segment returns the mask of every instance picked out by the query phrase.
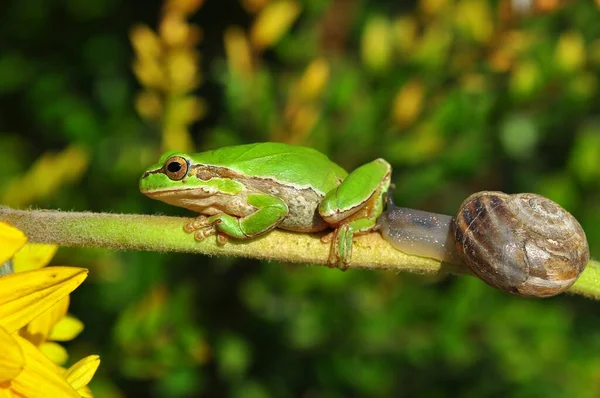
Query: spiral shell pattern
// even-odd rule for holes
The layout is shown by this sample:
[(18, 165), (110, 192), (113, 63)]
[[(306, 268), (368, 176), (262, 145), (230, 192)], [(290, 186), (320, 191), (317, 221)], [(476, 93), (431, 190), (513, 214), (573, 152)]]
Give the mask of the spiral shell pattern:
[(491, 286), (516, 295), (531, 297), (548, 297), (564, 292), (575, 282), (589, 261), (589, 249), (585, 234), (581, 226), (573, 216), (556, 203), (544, 197), (530, 193), (510, 195), (500, 192), (479, 192), (468, 197), (463, 203), (454, 221), (451, 226), (458, 254), (471, 271)]

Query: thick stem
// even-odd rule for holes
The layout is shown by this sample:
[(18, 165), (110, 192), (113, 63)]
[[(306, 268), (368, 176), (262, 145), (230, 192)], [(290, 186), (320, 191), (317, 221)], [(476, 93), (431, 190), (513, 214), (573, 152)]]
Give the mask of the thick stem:
[[(25, 232), (31, 242), (57, 244), (63, 246), (88, 247), (101, 247), (126, 250), (177, 251), (213, 255), (225, 255), (310, 264), (325, 264), (330, 246), (322, 244), (318, 234), (306, 234), (275, 230), (259, 238), (248, 241), (238, 242), (232, 240), (223, 246), (218, 246), (215, 239), (208, 239), (197, 243), (192, 236), (184, 232), (183, 225), (192, 220), (187, 218), (99, 213), (82, 213), (36, 210), (15, 210), (0, 206), (0, 222), (10, 223)], [(410, 255), (394, 249), (377, 232), (357, 237), (354, 243), (353, 258), (350, 268), (382, 269), (411, 272), (421, 274), (436, 274), (448, 272), (463, 274), (467, 272), (463, 265), (440, 264), (440, 260)], [(600, 300), (600, 262), (590, 261), (585, 271), (569, 292)], [(447, 219), (440, 226), (441, 231), (449, 223)], [(440, 247), (433, 238), (432, 247)], [(423, 241), (431, 241), (426, 233)], [(442, 256), (448, 256), (448, 251), (442, 251)], [(382, 229), (387, 221), (379, 223)], [(394, 228), (389, 222), (387, 228)], [(440, 215), (430, 214), (434, 218)], [(427, 231), (418, 227), (418, 231)]]

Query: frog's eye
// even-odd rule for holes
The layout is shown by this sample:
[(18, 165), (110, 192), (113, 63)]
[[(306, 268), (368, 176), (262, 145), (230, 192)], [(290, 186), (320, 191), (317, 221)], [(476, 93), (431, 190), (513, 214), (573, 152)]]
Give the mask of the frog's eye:
[(182, 179), (186, 176), (188, 169), (188, 164), (185, 158), (178, 156), (174, 156), (166, 160), (164, 167), (164, 171), (167, 176), (172, 180), (177, 181)]

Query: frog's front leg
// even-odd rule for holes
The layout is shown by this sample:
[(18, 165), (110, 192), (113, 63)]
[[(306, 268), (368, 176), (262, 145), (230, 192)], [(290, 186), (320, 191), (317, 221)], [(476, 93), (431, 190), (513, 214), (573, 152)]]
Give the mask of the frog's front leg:
[(328, 223), (335, 227), (334, 231), (321, 239), (325, 243), (331, 243), (331, 247), (328, 262), (329, 267), (337, 267), (343, 270), (347, 269), (351, 260), (353, 237), (358, 234), (362, 234), (375, 230), (377, 217), (382, 213), (384, 204), (384, 197), (390, 185), (391, 173), (391, 166), (384, 159), (378, 159), (360, 167), (351, 173), (338, 187), (327, 194), (319, 206), (319, 213)]
[(211, 235), (218, 234), (218, 242), (221, 244), (225, 243), (228, 237), (241, 240), (254, 238), (276, 227), (288, 214), (288, 208), (285, 202), (274, 196), (263, 194), (253, 194), (248, 196), (247, 200), (248, 204), (256, 208), (256, 211), (244, 217), (238, 217), (223, 213), (214, 215), (209, 217), (201, 216), (196, 219), (185, 226), (186, 232), (195, 232), (195, 236), (197, 240), (201, 240)]

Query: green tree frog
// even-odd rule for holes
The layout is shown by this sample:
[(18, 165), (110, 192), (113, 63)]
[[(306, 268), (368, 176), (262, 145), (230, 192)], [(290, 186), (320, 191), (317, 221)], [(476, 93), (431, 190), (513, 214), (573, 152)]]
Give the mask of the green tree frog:
[(382, 213), (385, 195), (390, 185), (391, 167), (384, 159), (377, 159), (358, 168), (349, 174), (323, 154), (311, 148), (280, 143), (257, 143), (227, 147), (191, 155), (177, 152), (164, 153), (158, 163), (150, 167), (140, 179), (140, 191), (151, 198), (200, 213), (199, 217), (183, 227), (186, 232), (193, 233), (198, 241), (215, 234), (219, 244), (224, 244), (228, 238), (253, 239), (275, 228), (310, 233), (332, 228), (332, 232), (322, 237), (322, 242), (331, 244), (328, 266), (346, 269), (351, 260), (353, 236), (375, 230), (377, 217)]

